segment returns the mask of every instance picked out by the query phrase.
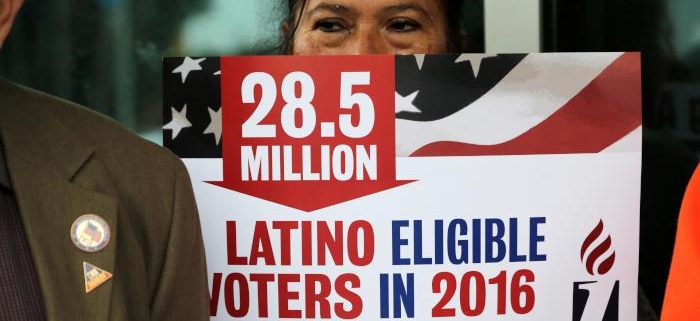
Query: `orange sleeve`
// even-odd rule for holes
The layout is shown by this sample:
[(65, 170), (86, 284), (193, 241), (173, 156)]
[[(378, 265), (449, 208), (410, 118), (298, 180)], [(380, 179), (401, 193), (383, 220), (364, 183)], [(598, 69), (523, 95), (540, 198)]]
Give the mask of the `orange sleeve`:
[(662, 310), (661, 321), (674, 321), (697, 320), (700, 313), (700, 184), (700, 167), (697, 167), (686, 189), (679, 216), (674, 250)]

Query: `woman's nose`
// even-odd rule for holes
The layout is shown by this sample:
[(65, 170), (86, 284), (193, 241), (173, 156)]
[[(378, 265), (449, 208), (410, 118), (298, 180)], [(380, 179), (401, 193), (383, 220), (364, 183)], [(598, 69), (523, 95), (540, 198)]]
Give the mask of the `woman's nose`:
[(390, 47), (383, 38), (380, 31), (374, 28), (361, 27), (356, 29), (352, 38), (352, 42), (350, 50), (352, 54), (389, 54), (392, 52)]

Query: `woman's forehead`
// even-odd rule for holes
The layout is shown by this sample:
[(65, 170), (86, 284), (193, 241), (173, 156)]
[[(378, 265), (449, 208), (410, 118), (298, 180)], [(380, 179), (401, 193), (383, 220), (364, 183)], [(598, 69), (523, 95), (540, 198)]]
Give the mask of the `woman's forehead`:
[(403, 11), (412, 10), (418, 11), (426, 14), (433, 15), (442, 13), (441, 6), (442, 1), (436, 0), (307, 0), (305, 12), (314, 12), (325, 11), (339, 13), (352, 13), (356, 14), (365, 13), (399, 13)]

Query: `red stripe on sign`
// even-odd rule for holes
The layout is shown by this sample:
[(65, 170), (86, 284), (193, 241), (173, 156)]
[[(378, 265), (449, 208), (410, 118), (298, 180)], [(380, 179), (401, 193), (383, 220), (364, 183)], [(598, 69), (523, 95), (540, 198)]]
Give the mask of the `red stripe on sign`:
[(544, 121), (510, 141), (495, 145), (479, 145), (461, 142), (443, 141), (428, 144), (416, 150), (411, 156), (452, 156), (497, 155), (552, 154), (587, 153), (597, 153), (613, 144), (641, 125), (641, 94), (640, 57), (639, 53), (625, 53), (607, 67), (604, 71), (563, 106)]

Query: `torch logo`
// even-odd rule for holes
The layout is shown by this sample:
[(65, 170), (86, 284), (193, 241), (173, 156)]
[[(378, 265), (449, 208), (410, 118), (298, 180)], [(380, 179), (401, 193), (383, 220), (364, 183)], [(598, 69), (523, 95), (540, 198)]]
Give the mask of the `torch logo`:
[(604, 224), (601, 219), (583, 241), (580, 251), (581, 262), (590, 276), (591, 280), (573, 282), (573, 311), (572, 320), (577, 321), (618, 321), (619, 309), (619, 280), (614, 280), (605, 276), (613, 267), (615, 260), (615, 252), (612, 246), (613, 241), (610, 235), (606, 233)]

